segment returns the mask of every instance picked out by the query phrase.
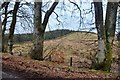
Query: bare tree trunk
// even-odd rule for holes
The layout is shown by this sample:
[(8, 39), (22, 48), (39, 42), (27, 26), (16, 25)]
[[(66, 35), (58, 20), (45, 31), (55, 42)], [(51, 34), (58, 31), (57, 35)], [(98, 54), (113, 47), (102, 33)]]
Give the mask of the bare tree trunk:
[(34, 10), (35, 13), (34, 18), (34, 27), (33, 40), (34, 38), (33, 45), (34, 43), (32, 51), (31, 50), (30, 55), (32, 59), (41, 60), (43, 59), (43, 47), (44, 35), (44, 31), (41, 21), (42, 23), (42, 11), (41, 13), (42, 9), (41, 11), (42, 3), (43, 2), (35, 2), (34, 4), (35, 10), (34, 8), (35, 12)]
[[(1, 21), (1, 16), (2, 14), (0, 13), (0, 52), (2, 52), (2, 21)], [(1, 11), (1, 9), (0, 10)], [(1, 7), (0, 7), (1, 8)]]
[(16, 22), (17, 17), (16, 17), (18, 9), (19, 9), (20, 2), (15, 2), (14, 10), (13, 11), (12, 22), (10, 26), (9, 41), (8, 39), (9, 48), (9, 52), (12, 56), (13, 54), (12, 52), (13, 42), (14, 33)]
[[(119, 66), (118, 70), (120, 74), (120, 30), (117, 35), (118, 45), (119, 45), (118, 48), (117, 52), (118, 56), (118, 68)], [(119, 27), (120, 27), (120, 26), (119, 25)]]
[(34, 7), (35, 5), (35, 9), (34, 24), (34, 35), (33, 33), (34, 38), (33, 45), (34, 43), (33, 48), (30, 53), (31, 58), (34, 59), (39, 60), (43, 60), (43, 49), (44, 35), (47, 24), (50, 16), (54, 10), (57, 5), (59, 0), (55, 0), (55, 1), (51, 7), (46, 13), (42, 24), (42, 11), (41, 13), (42, 9), (41, 11), (42, 4), (42, 0), (41, 2), (35, 2)]
[(120, 73), (120, 4), (119, 2), (118, 12), (119, 10), (118, 15), (118, 31), (117, 35), (118, 47), (117, 53), (118, 57), (118, 68), (119, 66), (118, 71), (119, 75)]
[(94, 2), (95, 12), (95, 21), (98, 34), (98, 50), (96, 54), (95, 59), (93, 62), (94, 66), (93, 64), (93, 68), (101, 70), (110, 71), (111, 66), (112, 62), (112, 46), (115, 34), (116, 25), (116, 21), (117, 11), (118, 3), (116, 2), (108, 2), (107, 6), (106, 17), (105, 24), (105, 28), (103, 25), (103, 14), (102, 5), (102, 0), (101, 1), (101, 2)]
[(5, 17), (2, 24), (5, 26), (3, 26), (2, 35), (2, 52), (7, 52), (7, 45), (8, 47), (7, 43), (8, 41), (6, 40), (9, 40), (5, 38), (5, 34), (7, 21), (7, 17), (8, 13), (7, 15), (8, 7), (8, 6), (10, 2), (5, 2), (4, 6), (5, 4), (4, 8), (5, 6)]
[(93, 61), (93, 63), (92, 67), (96, 69), (101, 69), (102, 68), (105, 57), (105, 45), (104, 41), (105, 37), (104, 36), (105, 34), (104, 33), (105, 29), (103, 25), (103, 13), (102, 0), (99, 1), (101, 2), (95, 2), (97, 0), (94, 0), (94, 5), (95, 13), (95, 21), (97, 30), (98, 40), (98, 50)]
[(104, 63), (104, 70), (106, 71), (110, 71), (111, 66), (112, 62), (112, 47), (114, 39), (116, 27), (116, 20), (117, 14), (118, 2), (108, 2), (107, 7), (106, 15), (105, 26), (105, 32), (106, 36), (105, 41), (106, 51), (105, 58), (106, 56)]

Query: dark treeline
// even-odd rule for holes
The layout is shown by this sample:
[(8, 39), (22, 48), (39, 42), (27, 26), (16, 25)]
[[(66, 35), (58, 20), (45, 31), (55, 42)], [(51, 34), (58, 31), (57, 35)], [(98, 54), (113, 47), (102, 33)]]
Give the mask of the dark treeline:
[[(76, 32), (85, 32), (90, 33), (86, 31), (78, 31), (66, 29), (56, 29), (58, 30), (49, 31), (45, 32), (44, 39), (47, 40), (55, 39), (56, 38), (61, 37), (68, 34)], [(21, 42), (32, 41), (33, 39), (33, 34), (31, 33), (28, 33), (24, 34), (15, 34), (14, 37), (14, 42), (16, 43)], [(9, 35), (6, 35), (6, 39), (8, 36)], [(89, 32), (92, 33), (94, 34), (94, 32)]]
[[(65, 29), (56, 29), (58, 30), (49, 31), (45, 32), (44, 39), (47, 40), (54, 39), (65, 35), (71, 33), (76, 32), (80, 32), (78, 31), (71, 30)], [(14, 38), (14, 42), (21, 42), (32, 41), (33, 37), (31, 36), (34, 34), (30, 33), (25, 33), (27, 34), (15, 34)]]

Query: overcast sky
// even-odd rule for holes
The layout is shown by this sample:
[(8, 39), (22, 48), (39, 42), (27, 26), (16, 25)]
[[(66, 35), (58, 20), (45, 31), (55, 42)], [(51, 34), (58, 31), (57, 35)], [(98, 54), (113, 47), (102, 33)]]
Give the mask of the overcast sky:
[[(50, 17), (46, 30), (46, 31), (60, 29), (65, 29), (76, 30), (80, 29), (78, 30), (87, 30), (91, 28), (91, 27), (95, 27), (95, 26), (90, 24), (94, 23), (94, 9), (93, 11), (92, 9), (93, 13), (90, 13), (85, 15), (86, 12), (87, 14), (90, 10), (91, 6), (91, 1), (89, 0), (81, 0), (83, 1), (77, 0), (72, 0), (70, 1), (75, 1), (79, 6), (81, 9), (81, 15), (83, 19), (80, 18), (80, 17), (80, 12), (75, 5), (74, 5), (67, 0), (61, 0), (60, 1), (56, 8), (55, 7), (55, 12), (57, 13), (59, 17), (58, 18), (60, 22), (61, 20), (60, 24), (56, 19), (56, 16), (53, 12), (52, 15)], [(29, 28), (29, 30), (27, 29), (28, 30), (23, 30), (21, 27), (17, 27), (15, 31), (15, 33), (21, 32), (25, 32), (27, 31), (27, 32), (31, 29), (32, 31), (32, 28)], [(52, 1), (51, 4), (44, 8), (42, 9), (48, 10), (45, 8), (48, 8), (49, 9), (52, 4)], [(80, 26), (80, 19), (81, 19), (82, 22)], [(65, 5), (63, 5), (63, 1), (65, 2)], [(44, 17), (44, 12), (43, 14), (43, 19)], [(77, 10), (74, 10), (75, 9)]]
[[(56, 16), (53, 12), (52, 15), (50, 17), (46, 30), (46, 31), (59, 29), (63, 29), (78, 30), (89, 31), (89, 30), (93, 32), (96, 32), (96, 29), (90, 30), (90, 28), (95, 28), (95, 24), (92, 24), (95, 22), (94, 17), (94, 6), (92, 3), (92, 12), (89, 12), (91, 7), (91, 2), (94, 0), (70, 0), (76, 2), (79, 6), (81, 10), (81, 15), (83, 19), (81, 19), (80, 15), (80, 11), (78, 10), (76, 6), (69, 2), (68, 0), (60, 0), (60, 1), (56, 8), (55, 7), (55, 11), (58, 15), (59, 16), (58, 19), (61, 23), (60, 23), (56, 20)], [(29, 33), (33, 31), (33, 26), (32, 26), (29, 24), (31, 27), (27, 26), (29, 25), (21, 19), (17, 19), (18, 22), (17, 23), (15, 31), (15, 34), (18, 33), (16, 34), (21, 33), (27, 33), (25, 32)], [(32, 12), (27, 6), (24, 6), (24, 11), (30, 15), (33, 14), (33, 10)], [(103, 0), (104, 16), (104, 20), (105, 18), (105, 14), (106, 6), (105, 8), (106, 2), (106, 0)], [(43, 8), (46, 12), (48, 8), (49, 9), (53, 2), (51, 2), (51, 3)], [(25, 26), (24, 28), (22, 27), (21, 26), (20, 22), (26, 24), (23, 26)], [(43, 5), (48, 1), (49, 0), (44, 0), (44, 4)], [(11, 4), (9, 9), (12, 9), (13, 5), (12, 6)], [(82, 21), (81, 26), (80, 24), (80, 20)], [(64, 4), (66, 5), (63, 5), (63, 1), (64, 1)], [(44, 17), (44, 12), (43, 14), (43, 19)], [(85, 14), (86, 12), (87, 13), (88, 13), (90, 14)], [(29, 2), (31, 1), (29, 0), (28, 0)], [(9, 25), (10, 24), (6, 25), (9, 26)], [(33, 18), (32, 21), (33, 23)], [(32, 1), (34, 0), (30, 0)], [(55, 0), (51, 0), (53, 1)]]

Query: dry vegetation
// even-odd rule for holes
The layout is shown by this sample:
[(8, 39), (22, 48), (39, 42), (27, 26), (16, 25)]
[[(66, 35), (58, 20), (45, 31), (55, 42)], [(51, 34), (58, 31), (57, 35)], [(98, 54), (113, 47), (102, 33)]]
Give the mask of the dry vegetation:
[[(47, 60), (47, 57), (48, 59), (50, 54), (51, 56), (51, 60), (54, 61), (58, 61), (62, 62), (63, 58), (64, 59), (64, 63), (65, 65), (69, 65), (70, 61), (70, 57), (74, 58), (73, 59), (73, 66), (79, 68), (89, 68), (91, 63), (92, 58), (95, 54), (97, 50), (97, 35), (93, 33), (77, 32), (76, 33), (72, 33), (58, 38), (53, 40), (49, 40), (44, 42), (44, 57), (45, 55)], [(13, 52), (17, 55), (22, 54), (24, 56), (28, 56), (29, 52), (31, 48), (32, 44), (31, 42), (27, 42), (25, 43), (15, 44), (14, 47)], [(114, 51), (113, 58), (116, 59), (118, 58), (117, 53), (117, 45), (115, 43), (117, 42), (114, 42), (113, 53)], [(115, 69), (112, 71), (116, 72)], [(46, 56), (47, 54), (48, 56)], [(62, 59), (61, 57), (62, 55)], [(117, 68), (117, 65), (116, 66)]]
[[(25, 78), (22, 80), (34, 80), (29, 78), (38, 78), (36, 79), (41, 78), (54, 78), (51, 80), (55, 79), (53, 80), (58, 80), (58, 78), (62, 79), (62, 78), (64, 79), (69, 78), (73, 80), (75, 79), (73, 78), (101, 78), (99, 79), (104, 78), (111, 78), (115, 79), (117, 76), (117, 74), (103, 72), (101, 71), (92, 70), (77, 68), (73, 67), (69, 67), (62, 64), (59, 65), (59, 64), (48, 61), (42, 61), (32, 60), (29, 58), (18, 56), (13, 55), (15, 56), (13, 56), (3, 55), (2, 60), (3, 60), (2, 65), (3, 63), (2, 67), (3, 65), (3, 71), (7, 72), (5, 71), (11, 72), (17, 75), (19, 75), (19, 78)], [(28, 79), (25, 79), (26, 78)]]
[[(92, 62), (91, 61), (92, 57), (95, 55), (97, 48), (97, 36), (96, 34), (86, 33), (76, 32), (78, 33), (72, 33), (64, 36), (53, 40), (49, 40), (44, 42), (44, 56), (47, 61), (34, 61), (30, 59), (28, 55), (30, 50), (32, 46), (32, 42), (28, 42), (16, 44), (14, 46), (13, 53), (14, 51), (14, 56), (9, 56), (5, 54), (4, 53), (2, 60), (3, 60), (2, 64), (5, 71), (8, 66), (11, 70), (9, 71), (14, 71), (14, 70), (22, 72), (22, 73), (20, 74), (29, 74), (24, 77), (32, 76), (31, 77), (39, 76), (38, 77), (42, 75), (43, 77), (47, 76), (48, 77), (56, 77), (58, 76), (64, 78), (85, 78), (83, 77), (92, 78), (111, 78), (116, 77), (116, 73), (118, 73), (118, 65), (115, 61), (112, 65), (112, 69), (110, 70), (114, 73), (106, 73), (93, 70), (89, 69)], [(117, 58), (117, 49), (116, 40), (114, 43), (114, 49), (113, 58), (114, 56), (116, 60)], [(70, 65), (70, 57), (74, 58), (73, 59), (73, 65), (72, 67), (68, 66)], [(49, 59), (50, 57), (51, 54), (51, 59)], [(23, 72), (24, 70), (26, 72), (24, 73)], [(24, 57), (20, 57), (22, 56), (24, 56)], [(21, 56), (20, 55), (21, 53)], [(20, 56), (17, 56), (18, 55)], [(50, 60), (52, 61), (49, 61)]]

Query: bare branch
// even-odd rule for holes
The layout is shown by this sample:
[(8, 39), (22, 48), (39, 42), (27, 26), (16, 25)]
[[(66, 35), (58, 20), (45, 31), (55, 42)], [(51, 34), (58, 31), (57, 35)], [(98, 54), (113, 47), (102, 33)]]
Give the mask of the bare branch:
[(43, 24), (44, 27), (44, 31), (45, 29), (47, 24), (50, 16), (54, 10), (57, 5), (59, 1), (60, 0), (55, 0), (55, 1), (51, 7), (46, 13), (44, 18), (42, 26)]
[(80, 12), (80, 17), (79, 28), (81, 27), (81, 23), (83, 22), (83, 18), (82, 15), (81, 10), (78, 4), (72, 1), (68, 0), (68, 1), (76, 6)]

